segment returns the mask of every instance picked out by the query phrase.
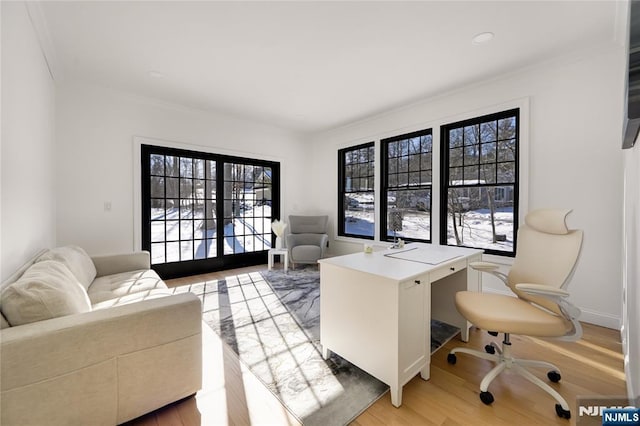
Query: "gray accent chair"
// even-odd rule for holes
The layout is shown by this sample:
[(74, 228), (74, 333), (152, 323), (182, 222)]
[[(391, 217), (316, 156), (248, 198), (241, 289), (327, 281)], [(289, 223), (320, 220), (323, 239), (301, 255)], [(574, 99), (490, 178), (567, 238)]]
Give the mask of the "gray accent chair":
[(301, 216), (289, 215), (289, 229), (290, 233), (286, 236), (286, 242), (292, 267), (297, 263), (315, 264), (320, 259), (324, 257), (325, 252), (328, 242), (327, 228), (328, 222), (328, 216)]

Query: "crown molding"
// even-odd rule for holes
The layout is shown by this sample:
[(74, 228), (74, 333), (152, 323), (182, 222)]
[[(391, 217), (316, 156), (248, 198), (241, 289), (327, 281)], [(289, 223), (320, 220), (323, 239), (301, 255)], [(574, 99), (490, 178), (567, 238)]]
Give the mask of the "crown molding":
[(63, 75), (59, 61), (57, 59), (57, 55), (55, 47), (49, 31), (45, 16), (40, 2), (31, 2), (25, 2), (26, 10), (38, 39), (41, 49), (50, 74), (53, 80), (61, 83)]

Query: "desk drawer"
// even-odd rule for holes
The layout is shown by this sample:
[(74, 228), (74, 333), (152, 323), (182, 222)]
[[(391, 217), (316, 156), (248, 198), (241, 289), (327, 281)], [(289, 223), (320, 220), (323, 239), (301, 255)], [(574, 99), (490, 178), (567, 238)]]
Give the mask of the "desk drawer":
[(452, 263), (448, 263), (447, 265), (430, 272), (430, 281), (433, 282), (450, 275), (454, 273), (464, 269), (467, 267), (467, 263), (466, 259), (462, 259)]

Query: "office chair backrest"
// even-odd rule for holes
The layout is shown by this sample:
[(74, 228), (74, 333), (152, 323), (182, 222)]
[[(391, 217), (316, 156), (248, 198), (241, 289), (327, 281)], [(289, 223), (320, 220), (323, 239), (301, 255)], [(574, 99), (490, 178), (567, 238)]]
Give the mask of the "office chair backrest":
[(514, 287), (520, 283), (541, 284), (566, 289), (579, 257), (584, 233), (580, 230), (569, 230), (566, 225), (566, 217), (572, 210), (558, 210), (544, 209), (530, 212), (525, 218), (525, 224), (518, 229), (517, 254), (508, 276), (508, 285), (520, 298), (530, 301), (561, 315), (558, 305), (544, 298), (525, 294)]

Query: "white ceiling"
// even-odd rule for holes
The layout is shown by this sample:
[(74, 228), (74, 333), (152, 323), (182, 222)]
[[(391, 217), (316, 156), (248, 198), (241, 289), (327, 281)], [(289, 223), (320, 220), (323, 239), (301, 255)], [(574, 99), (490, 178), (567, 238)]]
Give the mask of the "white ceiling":
[[(618, 1), (526, 1), (494, 2), (483, 1), (347, 2), (202, 2), (132, 2), (44, 2), (40, 4), (58, 63), (56, 74), (66, 81), (89, 82), (192, 107), (224, 112), (304, 132), (320, 131), (486, 79), (579, 49), (614, 41)], [(472, 45), (471, 38), (484, 30), (495, 33), (494, 41), (481, 45)], [(163, 78), (150, 77), (149, 71), (162, 72)]]

